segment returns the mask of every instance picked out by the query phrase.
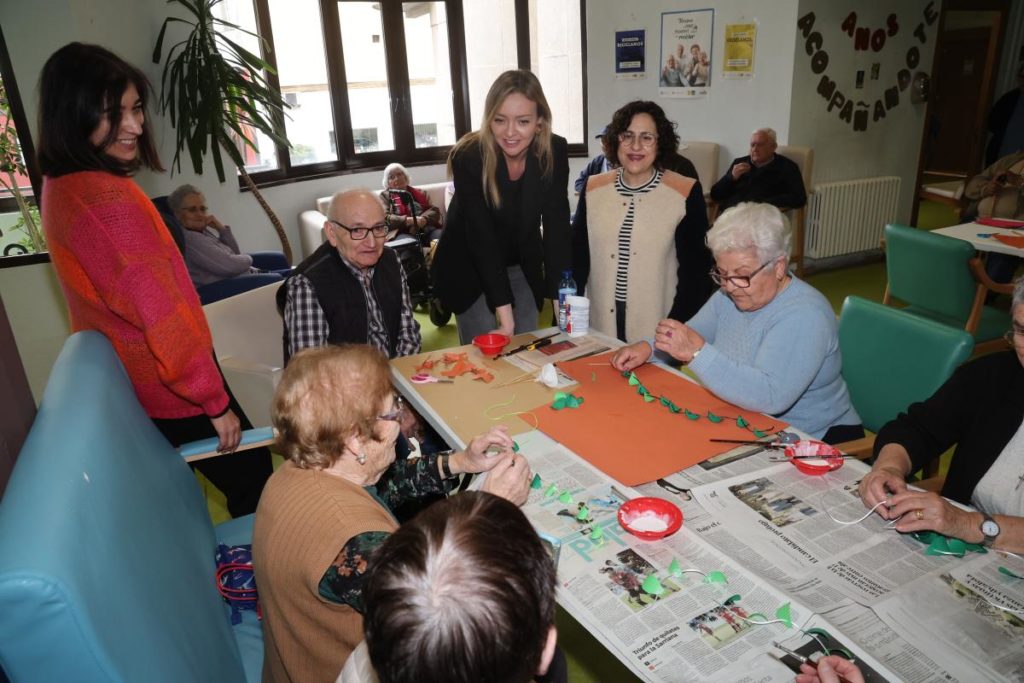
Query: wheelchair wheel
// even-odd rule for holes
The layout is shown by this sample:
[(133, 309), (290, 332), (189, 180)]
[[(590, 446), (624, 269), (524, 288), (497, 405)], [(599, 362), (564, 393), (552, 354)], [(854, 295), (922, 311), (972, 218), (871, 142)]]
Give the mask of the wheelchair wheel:
[(431, 323), (438, 327), (444, 327), (450, 321), (451, 313), (442, 308), (440, 300), (436, 298), (430, 298), (428, 305), (429, 309), (428, 312)]
[(20, 244), (8, 244), (4, 249), (4, 256), (8, 256), (21, 255), (28, 254), (28, 249)]

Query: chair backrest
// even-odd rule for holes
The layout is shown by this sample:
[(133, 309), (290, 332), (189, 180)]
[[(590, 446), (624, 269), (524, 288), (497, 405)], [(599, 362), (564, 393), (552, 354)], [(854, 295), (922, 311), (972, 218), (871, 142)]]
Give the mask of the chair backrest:
[(71, 335), (54, 366), (37, 415), (0, 506), (0, 663), (12, 681), (132, 681), (245, 680), (242, 660), (214, 582), (215, 536), (204, 501), (191, 471), (142, 410), (127, 375), (107, 339), (93, 330)]
[(171, 209), (168, 202), (168, 196), (165, 195), (152, 198), (153, 203), (156, 206), (181, 253), (184, 257), (186, 246), (184, 229)]
[(718, 143), (701, 141), (689, 141), (680, 145), (679, 153), (691, 161), (698, 172), (698, 178), (705, 193), (709, 193), (713, 184), (719, 179), (719, 153), (720, 147)]
[(813, 148), (807, 147), (782, 145), (777, 148), (776, 153), (786, 157), (795, 162), (800, 169), (807, 194), (811, 194), (813, 190), (812, 184), (814, 156)]
[(978, 285), (970, 270), (968, 262), (975, 254), (973, 246), (965, 241), (906, 226), (890, 224), (884, 230), (886, 249), (886, 266), (888, 281), (888, 294), (909, 305), (920, 308), (947, 318), (949, 323), (959, 327), (965, 325), (975, 304)]
[(851, 295), (844, 302), (839, 321), (839, 342), (842, 355), (842, 373), (853, 403), (866, 429), (875, 432), (911, 404), (930, 397), (963, 361), (970, 357), (974, 344), (972, 336), (967, 332)]
[(281, 341), (283, 322), (277, 308), (276, 294), (281, 285), (277, 282), (212, 303), (203, 307), (218, 358), (234, 357), (256, 362), (278, 369), (284, 365)]

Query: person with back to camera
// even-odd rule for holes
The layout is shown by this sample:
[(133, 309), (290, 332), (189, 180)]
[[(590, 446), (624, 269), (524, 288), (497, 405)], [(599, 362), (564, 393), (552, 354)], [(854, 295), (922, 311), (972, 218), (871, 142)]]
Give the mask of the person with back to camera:
[(395, 532), (381, 548), (365, 587), (365, 640), (353, 654), (336, 683), (518, 683), (567, 680), (564, 657), (557, 651), (555, 622), (556, 566), (525, 514), (506, 500), (484, 492), (465, 492), (433, 506)]
[[(860, 495), (867, 508), (879, 505), (876, 512), (885, 519), (896, 520), (895, 528), (901, 532), (935, 531), (943, 535), (1016, 553), (1024, 553), (1024, 278), (1016, 280), (1012, 302), (1012, 328), (1005, 334), (1013, 350), (979, 357), (960, 367), (930, 398), (910, 406), (880, 430), (874, 445), (875, 462), (870, 472), (860, 481)], [(955, 450), (940, 494), (909, 490), (905, 478), (955, 445)], [(973, 511), (954, 506), (949, 500), (975, 507)]]
[(706, 208), (700, 182), (666, 169), (666, 165), (679, 156), (676, 151), (679, 141), (674, 125), (655, 102), (637, 100), (618, 109), (603, 138), (607, 158), (618, 160), (617, 169), (589, 178), (578, 205), (572, 233), (574, 272), (578, 285), (591, 300), (590, 327), (624, 341), (643, 339), (665, 315), (685, 321), (697, 312), (714, 290), (706, 275), (713, 262), (704, 241), (708, 228)]
[(264, 617), (264, 681), (333, 681), (362, 637), (363, 581), (375, 562), (375, 551), (399, 527), (393, 512), (410, 501), (448, 492), (457, 482), (457, 474), (488, 472), (480, 488), (522, 505), (527, 497), (532, 476), (525, 458), (512, 452), (513, 443), (504, 427), (495, 427), (472, 440), (464, 451), (428, 454), (416, 459), (405, 458), (408, 445), (398, 429), (406, 408), (392, 388), (387, 356), (369, 345), (333, 345), (299, 352), (286, 367), (274, 395), (272, 421), (278, 435), (278, 451), (288, 459), (267, 482), (253, 525), (253, 561)]
[(462, 137), (449, 154), (448, 169), (456, 190), (431, 268), (444, 309), (455, 313), (461, 343), (469, 343), (476, 335), (491, 332), (509, 335), (535, 330), (544, 298), (556, 299), (561, 273), (571, 266), (569, 224), (567, 141), (552, 132), (551, 112), (537, 77), (525, 69), (503, 72), (492, 85), (486, 97), (481, 128)]
[(655, 349), (687, 365), (704, 386), (720, 398), (743, 408), (772, 415), (827, 443), (839, 443), (863, 437), (861, 421), (853, 407), (842, 374), (836, 319), (829, 302), (817, 291), (787, 270), (792, 238), (788, 223), (779, 210), (768, 204), (744, 203), (723, 213), (708, 233), (707, 242), (717, 263), (710, 276), (720, 288), (687, 324), (671, 318), (657, 323), (653, 342), (643, 341), (621, 348), (612, 358), (612, 366), (621, 371), (632, 370), (650, 359)]
[(143, 409), (172, 446), (214, 436), (223, 455), (194, 464), (226, 495), (229, 512), (235, 517), (254, 512), (263, 486), (273, 469), (267, 448), (234, 454), (243, 430), (251, 426), (227, 387), (215, 361), (210, 330), (181, 255), (157, 209), (131, 177), (140, 168), (163, 171), (144, 111), (152, 89), (143, 73), (101, 46), (70, 42), (50, 56), (40, 78), (39, 138), (38, 157), (43, 176), (42, 216), (51, 258), (68, 305), (72, 333), (89, 328), (107, 336), (125, 367)]

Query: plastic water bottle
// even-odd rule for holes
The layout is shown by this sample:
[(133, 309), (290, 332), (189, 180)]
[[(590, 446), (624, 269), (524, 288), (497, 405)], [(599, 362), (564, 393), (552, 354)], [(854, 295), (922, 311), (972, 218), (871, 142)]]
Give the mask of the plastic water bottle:
[(562, 277), (558, 290), (558, 319), (559, 329), (563, 332), (567, 332), (568, 314), (566, 296), (577, 294), (577, 286), (575, 281), (572, 276), (572, 270), (563, 270)]

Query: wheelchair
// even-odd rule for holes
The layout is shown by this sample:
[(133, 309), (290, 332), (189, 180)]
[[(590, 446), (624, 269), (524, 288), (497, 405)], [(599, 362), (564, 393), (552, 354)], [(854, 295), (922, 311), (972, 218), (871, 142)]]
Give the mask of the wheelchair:
[[(394, 232), (389, 235), (385, 246), (392, 248), (398, 257), (406, 277), (413, 308), (425, 307), (431, 323), (438, 327), (443, 327), (450, 321), (451, 313), (443, 308), (438, 298), (434, 295), (427, 258), (432, 246), (425, 235), (415, 236)], [(400, 199), (406, 207), (410, 207), (411, 214), (415, 219), (416, 211), (411, 194), (406, 190), (398, 190), (388, 189), (389, 202), (388, 213), (398, 213), (396, 199)]]

